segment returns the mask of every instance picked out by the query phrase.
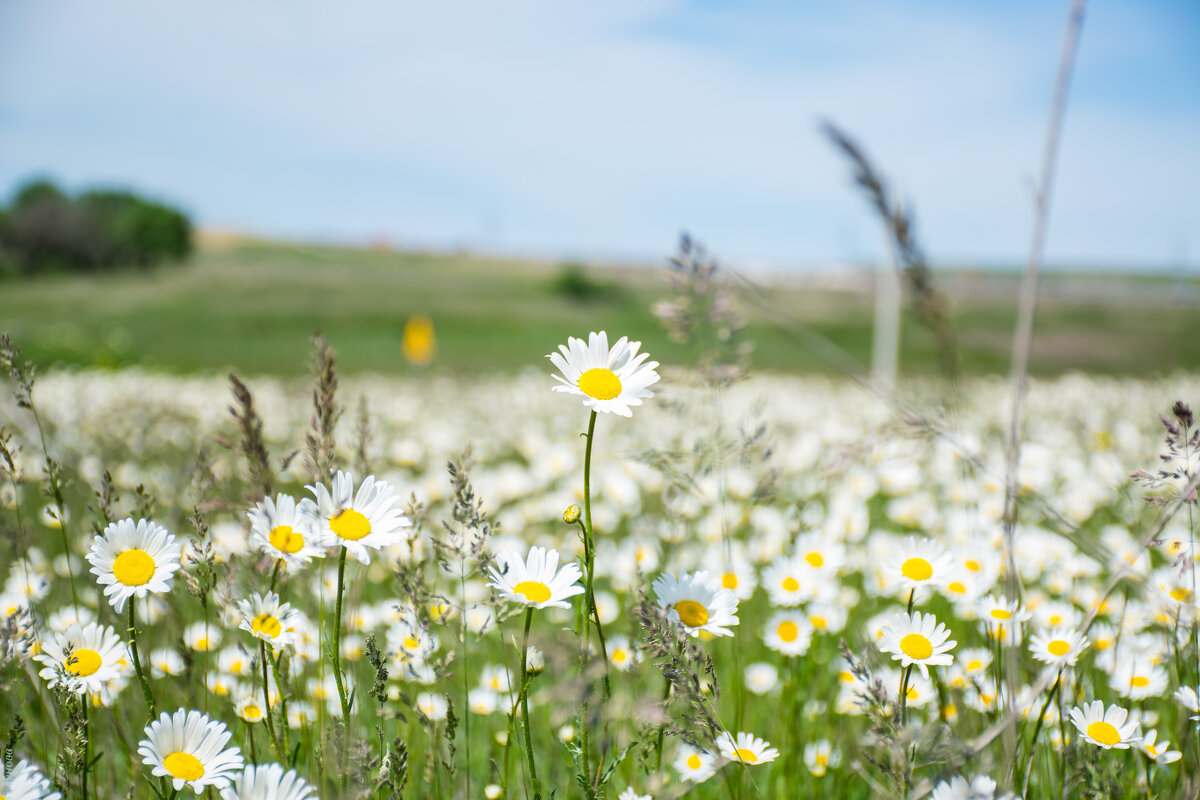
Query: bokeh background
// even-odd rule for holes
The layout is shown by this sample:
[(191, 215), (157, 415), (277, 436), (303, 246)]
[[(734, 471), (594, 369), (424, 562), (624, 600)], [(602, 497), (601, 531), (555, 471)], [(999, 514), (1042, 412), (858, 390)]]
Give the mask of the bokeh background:
[[(1033, 192), (1067, 10), (1065, 2), (953, 3), (618, 2), (578, 5), (547, 2), (203, 4), (0, 1), (0, 193), (11, 210), (30, 180), (49, 179), (69, 198), (94, 190), (125, 190), (184, 213), (192, 225), (192, 254), (183, 264), (83, 270), (13, 267), (12, 246), (0, 286), (0, 318), (33, 358), (50, 363), (283, 373), (302, 371), (308, 336), (323, 329), (351, 368), (390, 372), (413, 368), (400, 349), (405, 323), (429, 319), (437, 349), (430, 368), (468, 372), (534, 363), (563, 337), (605, 327), (638, 336), (669, 358), (689, 356), (669, 343), (649, 310), (667, 291), (659, 272), (688, 230), (730, 269), (770, 288), (771, 310), (742, 297), (756, 367), (786, 371), (834, 368), (795, 340), (797, 326), (827, 337), (864, 362), (870, 359), (872, 271), (887, 254), (884, 231), (852, 182), (850, 167), (818, 129), (830, 119), (860, 143), (912, 210), (939, 289), (951, 297), (966, 371), (992, 372), (1006, 368), (1016, 278), (1028, 251)], [(1148, 373), (1194, 367), (1197, 243), (1200, 239), (1200, 7), (1187, 1), (1146, 3), (1123, 0), (1089, 5), (1070, 95), (1052, 211), (1034, 369)], [(906, 311), (901, 370), (934, 370), (933, 343)]]

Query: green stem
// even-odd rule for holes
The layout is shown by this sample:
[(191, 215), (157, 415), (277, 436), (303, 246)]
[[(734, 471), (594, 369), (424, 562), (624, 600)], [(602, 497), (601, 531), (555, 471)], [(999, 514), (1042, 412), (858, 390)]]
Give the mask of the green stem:
[(88, 774), (90, 767), (91, 737), (89, 707), (89, 694), (86, 690), (80, 697), (80, 704), (84, 725), (84, 769), (82, 770), (81, 781), (82, 795), (85, 800), (89, 799)]
[[(284, 653), (281, 652), (277, 658), (271, 660), (272, 672), (276, 680), (277, 690), (280, 696), (282, 737), (285, 754), (290, 754), (289, 729), (286, 694), (279, 667), (280, 662)], [(293, 766), (288, 763), (287, 766)]]
[(286, 763), (283, 753), (283, 748), (275, 728), (269, 700), (269, 687), (267, 666), (268, 660), (265, 641), (260, 640), (261, 667), (263, 683), (264, 715), (273, 745), (281, 764)]
[(131, 654), (150, 718), (154, 719), (156, 715), (156, 703), (147, 678), (141, 664), (137, 644), (137, 634), (135, 620), (135, 603), (136, 595), (132, 595), (128, 598), (129, 616), (128, 627), (127, 631), (130, 639)]
[(344, 685), (341, 667), (341, 651), (340, 647), (345, 564), (347, 552), (346, 548), (343, 544), (339, 557), (336, 608), (334, 623), (334, 640), (331, 654), (342, 713), (343, 733), (341, 740), (340, 753), (341, 787), (345, 790), (347, 779), (345, 762), (349, 732), (350, 716), (349, 703)]
[[(1022, 797), (1028, 796), (1028, 786), (1034, 762), (1034, 753), (1036, 748), (1037, 740), (1043, 725), (1045, 715), (1060, 688), (1062, 676), (1062, 669), (1060, 668), (1054, 685), (1040, 711), (1030, 743), (1026, 771), (1023, 781)], [(1019, 757), (1019, 751), (1015, 756)]]
[(270, 591), (274, 591), (276, 586), (277, 580), (280, 573), (283, 562), (282, 559), (277, 559), (272, 572), (270, 584)]
[(912, 664), (909, 664), (903, 671), (899, 694), (900, 710), (900, 722), (902, 727), (906, 724), (907, 706), (907, 696), (908, 686), (912, 669)]
[(534, 800), (541, 800), (540, 787), (537, 776), (531, 740), (528, 706), (528, 687), (530, 679), (526, 671), (527, 664), (528, 640), (533, 612), (533, 607), (527, 606), (521, 654), (521, 710), (527, 760), (533, 791)]
[[(665, 719), (658, 729), (656, 744), (656, 772), (661, 772), (665, 730), (667, 723)], [(666, 715), (667, 704), (669, 700), (672, 685), (669, 679), (664, 678), (664, 690), (662, 698), (662, 703), (664, 718)]]

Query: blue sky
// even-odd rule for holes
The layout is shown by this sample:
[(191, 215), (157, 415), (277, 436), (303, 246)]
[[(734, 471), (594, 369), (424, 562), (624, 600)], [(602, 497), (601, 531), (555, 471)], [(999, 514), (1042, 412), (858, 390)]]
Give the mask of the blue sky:
[[(31, 175), (48, 174), (72, 186), (125, 184), (183, 205), (204, 225), (286, 237), (366, 242), (383, 236), (400, 247), (469, 248), (551, 256), (660, 260), (685, 228), (729, 260), (747, 265), (874, 259), (883, 235), (850, 184), (847, 167), (816, 132), (817, 121), (828, 116), (855, 135), (916, 207), (920, 236), (937, 261), (987, 264), (1022, 261), (1027, 248), (1031, 200), (1067, 2), (680, 2), (669, 0), (458, 2), (207, 2), (0, 0), (0, 191)], [(1089, 4), (1064, 137), (1047, 251), (1052, 263), (1165, 267), (1200, 261), (1200, 3), (1112, 0)]]

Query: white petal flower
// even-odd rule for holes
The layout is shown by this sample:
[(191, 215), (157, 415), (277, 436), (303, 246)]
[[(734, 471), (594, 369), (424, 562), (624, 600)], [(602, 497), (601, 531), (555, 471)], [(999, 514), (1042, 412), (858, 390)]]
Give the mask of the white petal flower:
[(1140, 740), (1137, 722), (1128, 722), (1128, 710), (1114, 705), (1105, 709), (1103, 701), (1095, 700), (1083, 708), (1077, 707), (1072, 708), (1069, 716), (1071, 721), (1080, 732), (1085, 740), (1104, 748), (1127, 749)]
[(953, 657), (949, 652), (958, 642), (948, 639), (950, 632), (931, 614), (926, 615), (914, 611), (911, 617), (901, 616), (888, 623), (884, 630), (883, 639), (879, 646), (883, 652), (891, 653), (894, 659), (900, 661), (902, 666), (917, 665), (923, 677), (928, 678), (928, 666), (947, 666), (953, 663)]
[(339, 470), (334, 476), (330, 488), (321, 483), (305, 487), (316, 497), (318, 509), (317, 530), (325, 543), (332, 545), (341, 545), (361, 563), (369, 563), (369, 550), (385, 548), (403, 541), (403, 531), (411, 526), (411, 522), (396, 505), (400, 499), (390, 485), (368, 474), (355, 493), (352, 475)]
[(206, 786), (212, 785), (219, 789), (227, 786), (243, 766), (243, 759), (239, 748), (225, 748), (231, 737), (224, 723), (212, 720), (202, 712), (180, 709), (172, 716), (163, 711), (160, 717), (145, 728), (146, 737), (139, 743), (138, 751), (143, 763), (152, 768), (152, 775), (168, 778), (176, 792), (188, 786), (198, 795), (203, 793)]
[(179, 569), (182, 547), (166, 529), (145, 519), (138, 520), (126, 519), (108, 525), (100, 536), (94, 537), (87, 559), (92, 565), (91, 572), (97, 576), (98, 583), (105, 587), (104, 594), (118, 612), (123, 611), (126, 601), (131, 597), (144, 598), (149, 592), (162, 593), (169, 592), (174, 573)]
[(669, 619), (682, 625), (691, 636), (696, 637), (702, 632), (717, 636), (733, 636), (729, 628), (740, 624), (737, 615), (738, 601), (731, 590), (723, 588), (719, 578), (703, 570), (692, 574), (682, 572), (677, 578), (669, 574), (660, 575), (653, 583), (653, 588), (660, 606), (668, 610)]
[(558, 568), (559, 556), (558, 551), (534, 546), (530, 549), (527, 559), (523, 561), (515, 551), (502, 552), (497, 558), (497, 566), (488, 567), (492, 580), (487, 584), (496, 589), (503, 598), (539, 609), (553, 606), (569, 609), (568, 598), (585, 592), (585, 587), (576, 583), (582, 575), (576, 562), (570, 562)]
[(654, 396), (647, 388), (659, 381), (660, 376), (654, 371), (659, 362), (647, 362), (648, 353), (637, 354), (641, 344), (621, 337), (610, 349), (606, 332), (590, 332), (588, 342), (570, 336), (567, 345), (559, 345), (559, 351), (547, 356), (562, 374), (552, 376), (560, 383), (552, 389), (585, 397), (584, 405), (602, 413), (613, 413), (626, 417), (632, 417), (631, 407), (641, 405), (643, 399)]

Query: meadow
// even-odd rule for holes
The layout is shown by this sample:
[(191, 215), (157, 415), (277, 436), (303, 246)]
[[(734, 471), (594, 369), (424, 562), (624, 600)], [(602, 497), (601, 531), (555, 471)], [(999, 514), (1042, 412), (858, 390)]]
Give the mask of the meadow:
[[(1053, 293), (1039, 324), (1039, 355), (1042, 375), (1090, 354), (1109, 375), (1076, 373), (1036, 379), (1025, 404), (1024, 447), (1010, 493), (1004, 464), (1010, 390), (998, 376), (1012, 314), (993, 298), (965, 296), (957, 305), (966, 377), (952, 386), (937, 376), (932, 346), (912, 324), (902, 363), (910, 376), (889, 392), (848, 379), (801, 346), (813, 330), (861, 358), (870, 337), (865, 297), (793, 285), (770, 293), (782, 310), (742, 297), (753, 369), (718, 347), (697, 367), (698, 346), (670, 340), (648, 308), (671, 294), (653, 273), (597, 273), (583, 296), (563, 289), (557, 265), (244, 244), (206, 252), (186, 271), (4, 285), (2, 314), (24, 354), (5, 344), (6, 392), (0, 404), (1, 719), (10, 754), (1, 796), (16, 797), (277, 797), (543, 798), (1042, 797), (1196, 797), (1200, 754), (1193, 506), (1198, 430), (1186, 405), (1200, 389), (1179, 342), (1195, 323), (1167, 302), (1144, 314), (1071, 288)], [(413, 313), (434, 318), (439, 348), (433, 367), (398, 366), (402, 323)], [(557, 349), (605, 328), (605, 346)], [(622, 349), (619, 336), (639, 340), (655, 366)], [(25, 359), (75, 368), (29, 371)]]

